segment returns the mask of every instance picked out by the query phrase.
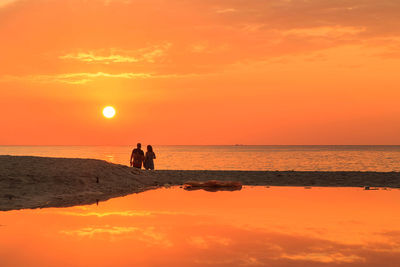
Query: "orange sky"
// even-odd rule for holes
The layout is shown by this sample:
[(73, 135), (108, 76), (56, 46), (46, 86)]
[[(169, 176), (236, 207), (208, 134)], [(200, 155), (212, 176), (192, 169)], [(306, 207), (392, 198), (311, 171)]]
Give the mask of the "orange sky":
[[(0, 145), (133, 144), (137, 142), (159, 144), (400, 144), (400, 3), (396, 0), (364, 0), (342, 1), (320, 0), (299, 1), (277, 0), (273, 1), (237, 0), (147, 0), (143, 1), (115, 0), (0, 0)], [(111, 120), (105, 120), (100, 111), (107, 105), (113, 105), (117, 110), (117, 116)]]

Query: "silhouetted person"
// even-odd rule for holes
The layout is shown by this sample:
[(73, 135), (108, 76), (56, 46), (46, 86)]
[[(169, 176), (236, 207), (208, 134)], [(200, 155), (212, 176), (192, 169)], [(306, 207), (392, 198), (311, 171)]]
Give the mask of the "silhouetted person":
[(141, 145), (139, 142), (137, 145), (137, 148), (133, 149), (130, 160), (130, 166), (135, 167), (141, 169), (143, 161), (144, 161), (144, 153), (142, 149), (141, 151)]
[(144, 161), (144, 168), (147, 170), (154, 170), (154, 161), (152, 160), (156, 159), (156, 156), (151, 145), (148, 145), (147, 148), (147, 150)]

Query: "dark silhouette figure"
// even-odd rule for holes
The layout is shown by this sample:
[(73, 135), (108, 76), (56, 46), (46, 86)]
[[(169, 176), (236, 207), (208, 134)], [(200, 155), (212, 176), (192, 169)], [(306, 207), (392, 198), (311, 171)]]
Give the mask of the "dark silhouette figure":
[(147, 170), (154, 170), (154, 159), (156, 159), (156, 156), (151, 145), (148, 145), (147, 147), (147, 151), (145, 157), (144, 164), (144, 168)]
[(133, 149), (130, 160), (130, 166), (141, 169), (143, 161), (144, 161), (144, 153), (142, 149), (141, 151), (141, 145), (139, 142), (137, 145), (137, 148)]

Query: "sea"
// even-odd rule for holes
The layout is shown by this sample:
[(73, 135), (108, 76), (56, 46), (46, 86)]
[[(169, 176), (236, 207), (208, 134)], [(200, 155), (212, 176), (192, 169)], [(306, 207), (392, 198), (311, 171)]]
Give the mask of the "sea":
[[(314, 146), (251, 146), (243, 145), (221, 146), (181, 146), (153, 146), (156, 156), (155, 165), (156, 169), (175, 170), (219, 170), (286, 171), (374, 171), (385, 172), (400, 171), (400, 146), (350, 146), (344, 145)], [(124, 165), (129, 165), (130, 156), (133, 146), (0, 146), (0, 155), (21, 155), (72, 158), (93, 158)]]

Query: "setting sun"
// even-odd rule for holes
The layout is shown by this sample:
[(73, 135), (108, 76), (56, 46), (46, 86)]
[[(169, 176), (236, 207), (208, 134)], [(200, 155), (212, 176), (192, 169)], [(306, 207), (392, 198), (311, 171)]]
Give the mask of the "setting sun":
[(114, 108), (110, 106), (108, 106), (103, 109), (103, 113), (104, 117), (109, 118), (113, 118), (115, 116), (116, 112)]

